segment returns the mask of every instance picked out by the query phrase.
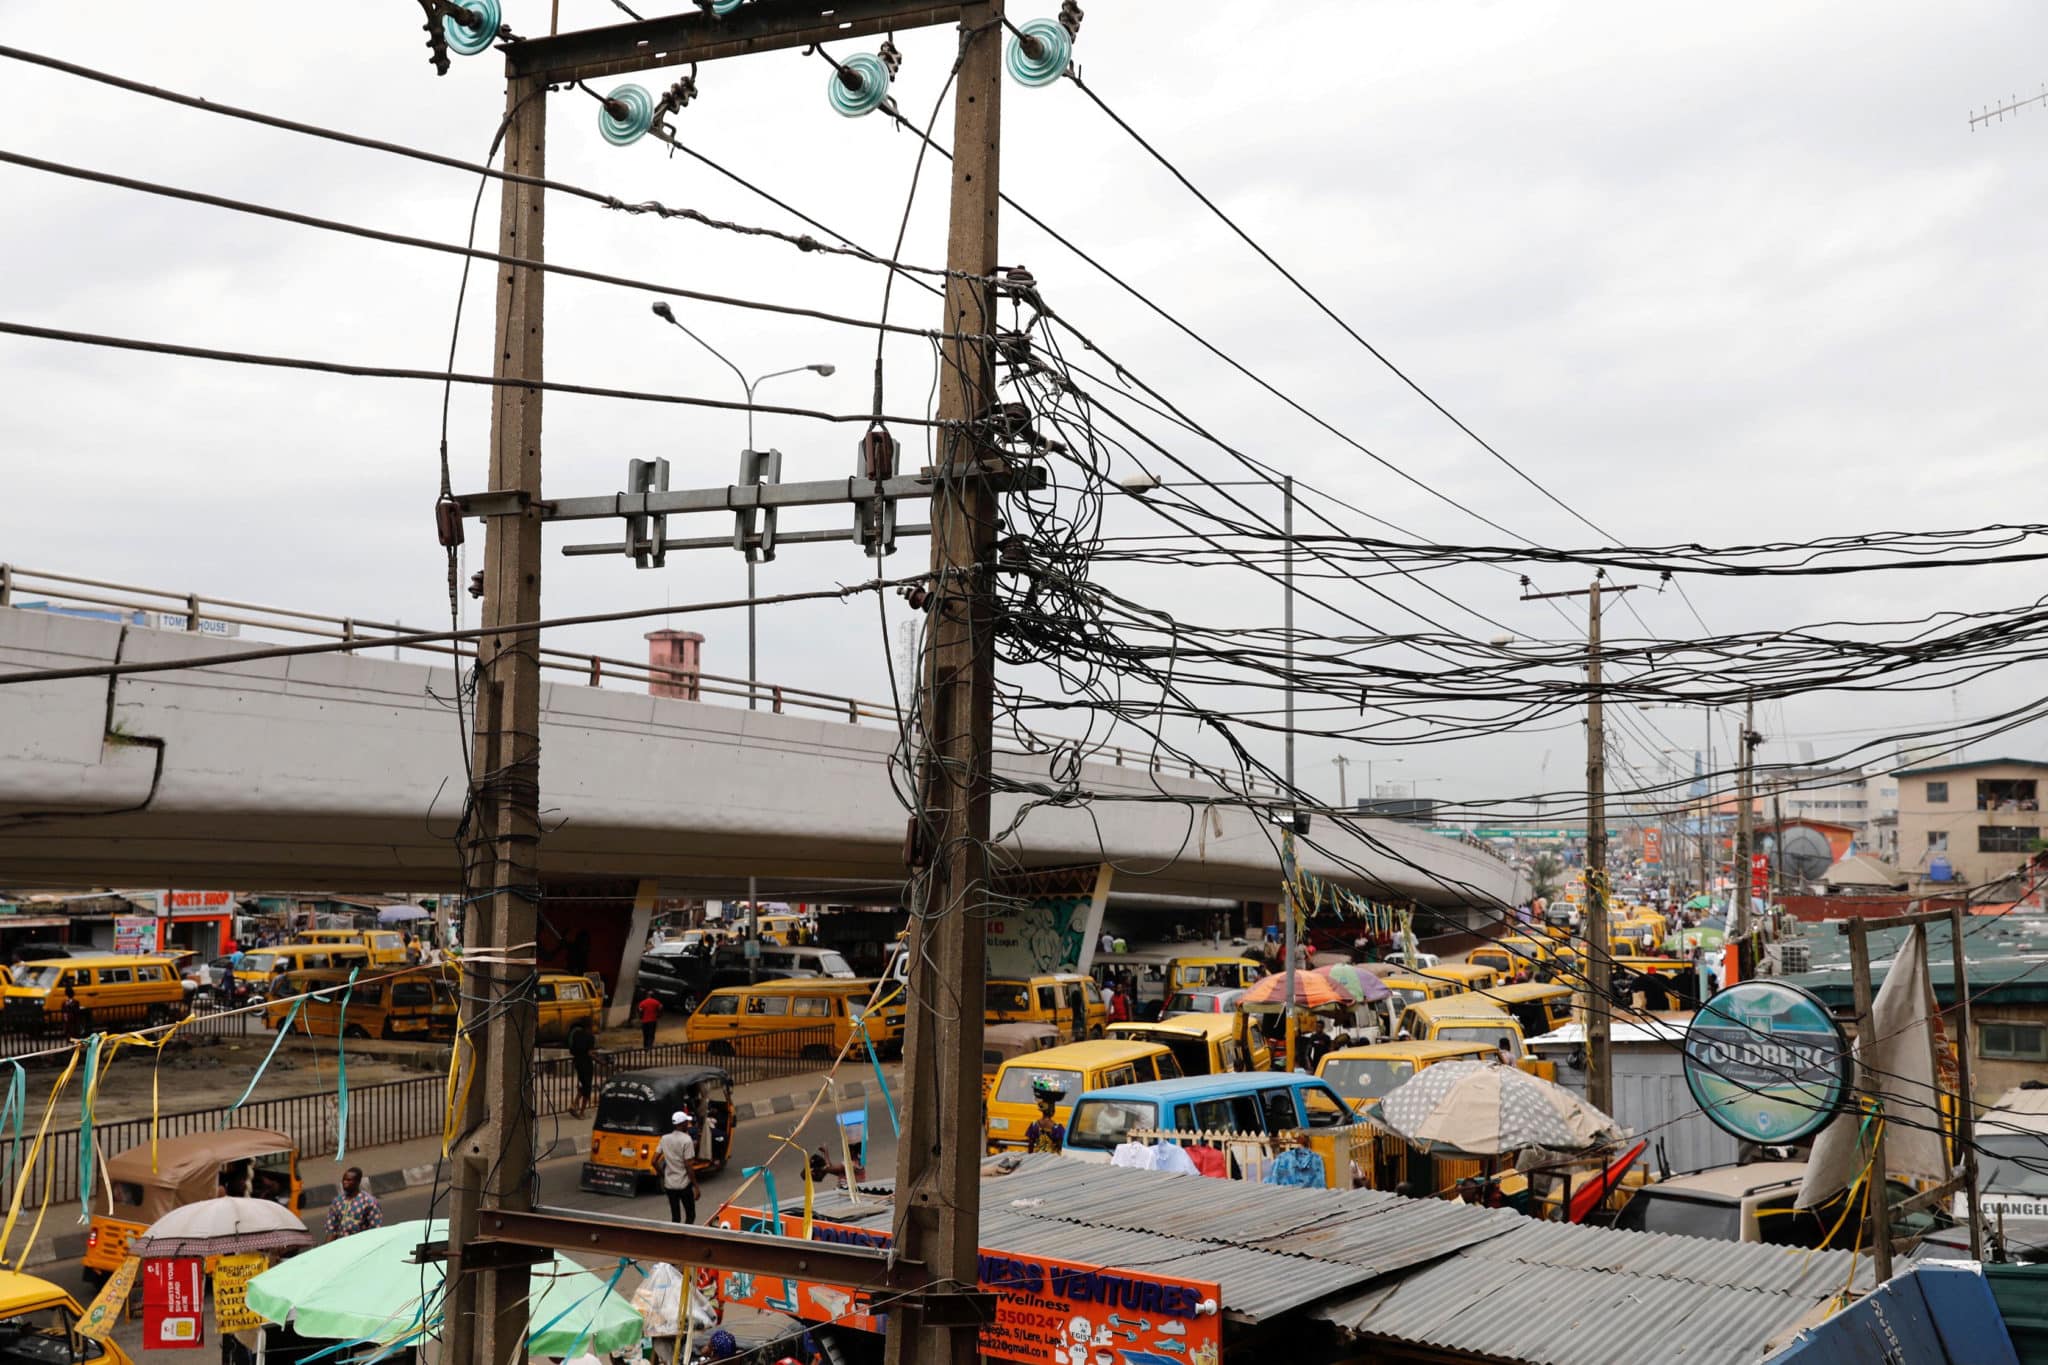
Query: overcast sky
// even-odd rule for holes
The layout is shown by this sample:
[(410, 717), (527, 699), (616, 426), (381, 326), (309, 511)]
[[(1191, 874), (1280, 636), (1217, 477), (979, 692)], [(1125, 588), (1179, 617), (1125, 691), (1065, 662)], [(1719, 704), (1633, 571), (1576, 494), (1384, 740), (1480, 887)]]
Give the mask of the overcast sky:
[[(1970, 110), (2048, 79), (2048, 12), (2034, 5), (1493, 3), (1169, 5), (1092, 2), (1076, 54), (1089, 83), (1357, 328), (1502, 452), (1593, 521), (1634, 543), (1721, 543), (2035, 519), (2048, 386), (2041, 383), (2048, 107), (1971, 132)], [(440, 392), (434, 385), (280, 372), (0, 339), (0, 558), (19, 565), (324, 612), (429, 623), (446, 618), (433, 520)], [(446, 357), (459, 260), (0, 167), (0, 317), (218, 347), (433, 369)], [(1504, 470), (1289, 289), (1070, 86), (1004, 90), (1004, 184), (1016, 198), (1302, 403), (1442, 493), (1540, 543), (1583, 547), (1598, 537)], [(502, 112), (502, 63), (479, 56), (436, 79), (407, 0), (298, 9), (204, 2), (115, 8), (4, 0), (4, 41), (173, 89), (478, 160)], [(196, 113), (9, 61), (0, 84), (0, 124), (13, 151), (448, 241), (464, 235), (473, 176)], [(1025, 222), (1005, 216), (1001, 259), (1028, 264), (1061, 312), (1235, 446), (1423, 536), (1462, 544), (1501, 536), (1372, 463), (1232, 373)], [(902, 214), (917, 143), (878, 117), (848, 121), (826, 107), (824, 63), (789, 52), (710, 66), (677, 128), (693, 146), (857, 240), (886, 247)], [(880, 273), (765, 242), (554, 199), (547, 232), (551, 260), (688, 287), (877, 316)], [(614, 492), (633, 456), (668, 455), (679, 486), (730, 481), (746, 429), (735, 413), (549, 397), (546, 488), (560, 496)], [(1692, 603), (1716, 632), (2010, 605), (2041, 595), (2037, 570), (1691, 584)], [(739, 397), (732, 374), (649, 316), (647, 291), (550, 281), (547, 373), (566, 381)], [(756, 224), (801, 225), (696, 162), (600, 140), (593, 102), (572, 91), (553, 99), (548, 172), (556, 178)], [(773, 380), (761, 398), (848, 413), (867, 409), (874, 341), (860, 330), (681, 302), (677, 310), (750, 373), (825, 361), (839, 372)], [(1584, 760), (1574, 723), (1519, 736), (1379, 754), (1375, 780), (1463, 800), (1570, 787)], [(730, 551), (674, 556), (664, 573), (552, 551), (619, 532), (591, 523), (551, 530), (545, 596), (550, 615), (738, 597), (743, 569)], [(888, 648), (867, 600), (763, 612), (763, 678), (883, 698)], [(1950, 695), (1794, 699), (1760, 718), (1787, 757), (2038, 698), (2039, 677), (2013, 674)], [(1271, 625), (1278, 597), (1250, 575), (1142, 572), (1117, 580), (1191, 621)], [(1523, 637), (1568, 639), (1568, 624), (1495, 568), (1452, 570), (1438, 586)], [(851, 473), (859, 428), (762, 417), (757, 441), (784, 450), (786, 480)], [(1692, 762), (1701, 716), (1628, 714), (1619, 734), (1634, 771)], [(866, 569), (845, 545), (789, 548), (761, 577), (771, 593), (857, 580)], [(951, 34), (901, 34), (903, 110), (927, 118), (951, 57)], [(457, 391), (451, 437), (457, 489), (484, 486), (487, 395)], [(1637, 593), (1608, 635), (1686, 637), (1701, 627), (1676, 595)], [(927, 166), (903, 255), (931, 263), (943, 255), (945, 170)], [(923, 412), (933, 366), (915, 342), (889, 349), (888, 410)], [(743, 616), (692, 616), (712, 672), (744, 671)], [(470, 291), (458, 367), (490, 369), (489, 272)], [(1394, 592), (1443, 627), (1489, 639), (1498, 628), (1410, 588)], [(572, 633), (557, 642), (637, 658), (641, 626)], [(1335, 744), (1302, 744), (1303, 784), (1336, 797)], [(506, 0), (506, 22), (523, 35), (547, 30), (544, 0)], [(1226, 456), (1156, 427), (1195, 468), (1228, 477)], [(561, 0), (565, 27), (613, 22), (607, 0)], [(1352, 589), (1342, 601), (1390, 630), (1417, 623)], [(933, 324), (930, 297), (898, 287), (892, 318)], [(2043, 755), (2034, 729), (1972, 750)], [(1530, 569), (1538, 588), (1583, 587), (1583, 572)], [(1116, 509), (1112, 530), (1159, 529), (1139, 511)], [(706, 517), (671, 534), (720, 535), (729, 525)], [(890, 565), (904, 573), (926, 554), (914, 541)], [(478, 240), (495, 242), (495, 190)]]

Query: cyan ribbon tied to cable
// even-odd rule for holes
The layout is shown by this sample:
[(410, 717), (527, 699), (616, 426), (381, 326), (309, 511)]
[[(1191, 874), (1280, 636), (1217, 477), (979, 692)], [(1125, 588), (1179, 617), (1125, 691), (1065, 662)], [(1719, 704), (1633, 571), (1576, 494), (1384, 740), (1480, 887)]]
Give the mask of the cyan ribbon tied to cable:
[(0, 1187), (10, 1188), (20, 1168), (20, 1148), (26, 1103), (25, 1070), (19, 1061), (13, 1061), (13, 1077), (9, 1083), (4, 1105), (0, 1107), (0, 1128), (11, 1128), (10, 1145), (4, 1175), (0, 1177)]
[(880, 1066), (877, 1050), (866, 1026), (865, 1015), (856, 1024), (871, 1062), (877, 1084), (885, 1101), (890, 1119), (894, 1136), (900, 1140), (900, 1124), (896, 1107)]
[(773, 1171), (765, 1166), (743, 1168), (742, 1178), (750, 1178), (758, 1172), (763, 1178), (766, 1194), (770, 1225), (770, 1230), (777, 1236), (783, 1235), (783, 1227), (779, 1204), (775, 1177)]
[(336, 1164), (342, 1164), (346, 1158), (349, 1112), (349, 1099), (346, 1075), (346, 1012), (360, 968), (358, 964), (351, 967), (347, 986), (340, 1004), (337, 1021), (338, 1045), (338, 1122)]
[(240, 1098), (223, 1113), (220, 1125), (223, 1129), (229, 1127), (229, 1117), (246, 1103), (266, 1072), (283, 1040), (289, 1034), (306, 999), (303, 995), (293, 1000), (291, 1008), (278, 1026), (272, 1046), (261, 1063)]

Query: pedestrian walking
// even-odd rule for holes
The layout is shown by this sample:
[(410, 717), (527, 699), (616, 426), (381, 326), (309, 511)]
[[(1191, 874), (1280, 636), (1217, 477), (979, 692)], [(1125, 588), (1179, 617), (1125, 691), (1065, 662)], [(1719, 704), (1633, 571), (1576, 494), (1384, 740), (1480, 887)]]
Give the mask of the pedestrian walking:
[(1129, 997), (1120, 981), (1112, 989), (1109, 1000), (1109, 1020), (1113, 1023), (1127, 1022), (1131, 1016)]
[(584, 1021), (577, 1020), (566, 1039), (576, 1086), (576, 1096), (571, 1110), (572, 1116), (580, 1118), (591, 1104), (595, 1070), (595, 1036)]
[(696, 1155), (696, 1144), (689, 1131), (691, 1120), (687, 1111), (677, 1110), (672, 1113), (672, 1130), (661, 1138), (656, 1151), (663, 1188), (669, 1205), (671, 1222), (694, 1223), (698, 1188), (692, 1164)]
[(383, 1226), (380, 1205), (375, 1196), (363, 1187), (363, 1173), (359, 1167), (349, 1167), (341, 1177), (341, 1193), (330, 1206), (326, 1222), (326, 1236), (331, 1241)]
[(75, 987), (70, 980), (66, 980), (64, 988), (64, 998), (60, 1010), (62, 1024), (66, 1038), (74, 1040), (83, 1036), (83, 1007), (76, 994)]
[(642, 1034), (643, 1048), (651, 1048), (655, 1045), (656, 1028), (662, 1012), (661, 1002), (649, 991), (638, 1003), (636, 1008)]

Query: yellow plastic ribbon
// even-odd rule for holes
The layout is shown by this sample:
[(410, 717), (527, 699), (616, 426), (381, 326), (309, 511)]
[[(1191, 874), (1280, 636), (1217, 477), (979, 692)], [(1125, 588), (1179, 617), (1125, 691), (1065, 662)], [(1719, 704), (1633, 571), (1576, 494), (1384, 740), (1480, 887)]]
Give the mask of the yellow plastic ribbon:
[(804, 1191), (803, 1216), (801, 1238), (807, 1241), (812, 1238), (815, 1194), (815, 1183), (811, 1164), (806, 1160), (803, 1165)]
[[(457, 1130), (460, 1114), (466, 1107), (470, 1085), (473, 1079), (473, 1064), (466, 1072), (460, 1065), (462, 1050), (468, 1047), (473, 1062), (475, 1049), (466, 1036), (466, 1031), (458, 1015), (456, 1035), (450, 1050), (450, 1064), (444, 1098), (445, 1104), (441, 1155), (444, 1159), (449, 1155)], [(458, 1074), (461, 1080), (458, 1093)]]
[[(68, 1063), (53, 1086), (28, 1157), (17, 1176), (4, 1222), (0, 1222), (0, 1265), (6, 1265), (6, 1251), (18, 1222), (22, 1202), (28, 1181), (40, 1157), (54, 1112), (62, 1093), (79, 1065), (82, 1049), (74, 1046)], [(40, 1228), (49, 1203), (50, 1182), (46, 1181), (41, 1208), (21, 1258), (14, 1264), (17, 1270), (21, 1268)]]

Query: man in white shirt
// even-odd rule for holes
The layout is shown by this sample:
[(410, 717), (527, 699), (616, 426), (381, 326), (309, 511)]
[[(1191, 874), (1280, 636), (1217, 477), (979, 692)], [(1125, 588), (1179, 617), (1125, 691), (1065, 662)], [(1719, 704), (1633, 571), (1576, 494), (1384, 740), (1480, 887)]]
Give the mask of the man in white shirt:
[(696, 1154), (696, 1144), (689, 1131), (692, 1121), (687, 1111), (679, 1110), (672, 1114), (672, 1131), (662, 1137), (656, 1149), (663, 1189), (668, 1201), (672, 1222), (694, 1223), (697, 1186), (691, 1164)]

